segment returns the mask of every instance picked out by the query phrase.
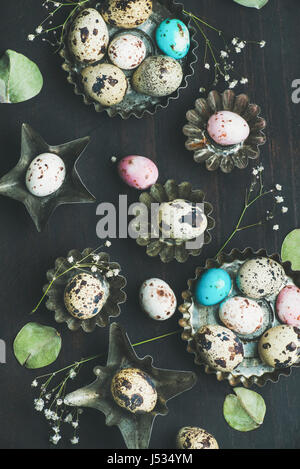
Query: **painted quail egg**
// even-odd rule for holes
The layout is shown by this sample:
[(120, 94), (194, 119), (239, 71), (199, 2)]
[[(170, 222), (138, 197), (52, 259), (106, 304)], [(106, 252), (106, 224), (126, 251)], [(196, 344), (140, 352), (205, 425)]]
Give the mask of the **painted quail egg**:
[(160, 230), (164, 237), (186, 241), (191, 240), (200, 236), (204, 233), (207, 227), (207, 218), (199, 204), (194, 203), (181, 199), (176, 199), (170, 202), (165, 202), (160, 205), (158, 214)]
[(121, 178), (124, 182), (135, 189), (144, 190), (156, 183), (159, 174), (158, 169), (154, 162), (148, 158), (136, 155), (132, 155), (122, 158), (118, 165), (118, 171)]
[(183, 79), (183, 72), (180, 64), (174, 58), (163, 56), (151, 56), (146, 58), (136, 71), (133, 73), (132, 82), (134, 88), (137, 92), (155, 97), (161, 97), (170, 95), (178, 89)]
[(184, 58), (187, 54), (189, 50), (190, 46), (190, 36), (189, 31), (186, 25), (181, 20), (168, 18), (160, 24), (156, 30), (156, 41), (158, 46), (163, 53), (175, 59), (180, 59)]
[(153, 319), (161, 321), (168, 319), (173, 315), (176, 309), (177, 304), (176, 297), (173, 291), (168, 284), (164, 281), (156, 278), (152, 278), (143, 282), (143, 283), (140, 289), (139, 296), (141, 306), (144, 311)]
[(206, 449), (219, 449), (218, 443), (214, 437), (205, 430), (197, 427), (184, 427), (180, 429), (180, 430), (177, 436), (177, 448), (187, 450)]
[(75, 19), (71, 27), (69, 35), (69, 43), (70, 49), (77, 60), (86, 63), (92, 63), (101, 60), (104, 56), (106, 52), (109, 40), (109, 36), (106, 24), (102, 17), (96, 9), (88, 8), (82, 11)]
[(231, 372), (243, 361), (244, 355), (244, 350), (243, 345), (239, 338), (230, 330), (218, 325), (207, 325), (200, 328), (195, 335), (195, 340), (198, 351), (202, 360), (213, 369), (225, 372)]
[(283, 288), (279, 294), (276, 301), (276, 310), (279, 318), (283, 323), (297, 327), (300, 327), (300, 288), (294, 285), (288, 285)]
[(133, 34), (122, 34), (115, 37), (111, 42), (108, 49), (108, 54), (110, 59), (113, 64), (122, 69), (129, 70), (134, 69), (140, 65), (146, 56), (146, 47), (142, 39), (137, 36)]
[(262, 308), (256, 301), (244, 297), (236, 296), (226, 300), (220, 305), (219, 314), (221, 320), (225, 326), (237, 333), (243, 335), (249, 335), (259, 330), (263, 323), (264, 314)]
[(135, 28), (144, 23), (148, 19), (152, 12), (152, 0), (105, 0), (101, 10), (104, 20), (109, 24), (116, 27), (128, 29)]
[(219, 303), (226, 298), (229, 294), (232, 288), (232, 283), (230, 275), (224, 269), (218, 268), (212, 268), (205, 271), (197, 282), (195, 288), (195, 296), (196, 302), (205, 306), (211, 306)]
[(207, 130), (209, 135), (217, 144), (225, 146), (233, 145), (238, 144), (244, 141), (248, 138), (250, 131), (249, 125), (246, 120), (239, 115), (230, 111), (219, 111), (211, 116), (209, 120), (208, 119)]
[(64, 300), (66, 308), (71, 315), (79, 319), (85, 320), (94, 317), (99, 313), (106, 302), (109, 294), (109, 289), (105, 281), (101, 281), (101, 280), (88, 273), (81, 273), (74, 276), (68, 283), (65, 289), (64, 296)]
[(284, 325), (280, 325), (270, 329), (264, 333), (259, 342), (258, 349), (261, 360), (271, 367), (278, 368), (285, 368), (291, 366), (296, 363), (299, 357), (300, 337), (300, 329), (292, 326)]
[(272, 259), (262, 257), (260, 258), (252, 259), (245, 262), (240, 268), (236, 280), (237, 285), (241, 292), (247, 296), (256, 299), (278, 293), (283, 283), (285, 273), (281, 265)]
[(127, 80), (125, 74), (117, 67), (113, 65), (105, 63), (94, 65), (85, 68), (81, 73), (84, 87), (87, 94), (92, 98), (103, 106), (112, 106), (121, 102), (126, 94), (127, 88)]
[(135, 414), (151, 412), (155, 407), (157, 402), (157, 392), (151, 377), (141, 370), (134, 368), (127, 368), (120, 371), (113, 377), (111, 385), (111, 393), (116, 403), (121, 407)]
[(25, 180), (28, 191), (35, 196), (40, 197), (44, 197), (52, 194), (58, 190), (62, 185), (65, 179), (66, 173), (65, 165), (62, 159), (55, 154), (45, 153), (36, 157), (31, 163), (27, 171)]

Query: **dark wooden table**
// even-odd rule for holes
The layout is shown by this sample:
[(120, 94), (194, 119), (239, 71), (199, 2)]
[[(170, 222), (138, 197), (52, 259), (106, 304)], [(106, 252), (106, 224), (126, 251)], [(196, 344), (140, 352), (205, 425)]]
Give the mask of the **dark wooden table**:
[[(37, 0), (16, 0), (2, 3), (0, 26), (1, 53), (9, 48), (25, 54), (38, 63), (45, 78), (44, 90), (38, 97), (24, 104), (0, 106), (0, 136), (1, 146), (0, 175), (6, 173), (19, 159), (21, 123), (27, 122), (40, 132), (49, 143), (57, 144), (86, 135), (92, 135), (92, 141), (78, 168), (98, 202), (107, 201), (117, 204), (119, 193), (127, 193), (131, 202), (137, 200), (137, 193), (121, 184), (110, 161), (112, 155), (142, 154), (158, 162), (161, 182), (169, 178), (191, 181), (195, 187), (202, 188), (213, 205), (217, 226), (213, 233), (213, 241), (204, 251), (200, 258), (190, 258), (183, 266), (176, 263), (164, 265), (157, 259), (149, 259), (133, 240), (115, 240), (110, 250), (112, 258), (119, 261), (128, 280), (128, 300), (118, 321), (125, 326), (133, 342), (177, 330), (179, 313), (165, 323), (153, 322), (145, 317), (138, 304), (138, 290), (142, 280), (152, 277), (164, 278), (174, 289), (179, 302), (187, 280), (193, 276), (195, 267), (214, 255), (233, 228), (241, 209), (245, 188), (249, 184), (251, 168), (225, 175), (220, 172), (210, 173), (193, 162), (192, 154), (185, 150), (181, 129), (185, 122), (185, 112), (192, 107), (201, 86), (209, 87), (208, 76), (199, 63), (194, 77), (179, 99), (153, 117), (124, 121), (95, 113), (92, 107), (84, 106), (80, 98), (75, 96), (60, 66), (62, 61), (47, 45), (40, 42), (28, 43), (25, 39), (40, 22), (43, 12)], [(300, 156), (299, 133), (300, 120), (299, 115), (300, 105), (293, 104), (291, 98), (291, 82), (300, 76), (299, 21), (300, 8), (299, 0), (273, 0), (261, 11), (241, 7), (229, 0), (186, 0), (186, 7), (224, 30), (228, 36), (267, 41), (266, 49), (250, 47), (240, 59), (240, 74), (250, 78), (246, 89), (254, 103), (259, 103), (268, 122), (267, 143), (261, 151), (267, 185), (282, 183), (288, 213), (279, 217), (280, 231), (274, 232), (271, 224), (264, 228), (246, 231), (235, 238), (230, 247), (243, 248), (250, 245), (256, 248), (266, 247), (270, 253), (279, 251), (285, 235), (299, 224)], [(69, 249), (100, 245), (96, 235), (96, 205), (65, 206), (57, 210), (44, 233), (38, 235), (22, 204), (6, 198), (0, 198), (1, 221), (0, 240), (1, 284), (0, 296), (1, 314), (0, 337), (7, 343), (7, 363), (0, 365), (0, 448), (48, 448), (48, 429), (44, 419), (33, 408), (33, 392), (29, 384), (38, 373), (22, 369), (15, 360), (12, 351), (13, 339), (22, 326), (31, 319), (28, 313), (40, 297), (46, 271), (57, 257), (66, 254)], [(199, 425), (214, 434), (222, 448), (300, 448), (300, 372), (296, 369), (288, 379), (282, 378), (278, 384), (268, 384), (260, 390), (267, 403), (267, 413), (264, 425), (259, 430), (244, 434), (230, 429), (223, 419), (222, 408), (225, 396), (231, 391), (227, 382), (220, 383), (197, 368), (178, 335), (164, 340), (139, 347), (137, 351), (140, 356), (151, 354), (158, 367), (197, 371), (199, 382), (193, 390), (170, 402), (168, 417), (156, 419), (151, 444), (151, 448), (174, 448), (175, 433), (182, 425)], [(43, 305), (33, 320), (57, 327), (63, 338), (62, 351), (52, 370), (62, 367), (82, 357), (106, 351), (107, 329), (97, 329), (93, 334), (71, 333), (64, 325), (58, 326)], [(81, 448), (124, 448), (118, 428), (106, 428), (103, 415), (93, 410), (85, 410), (81, 420)], [(76, 382), (77, 387), (93, 380), (92, 364), (88, 364)], [(249, 215), (249, 222), (256, 221), (264, 211), (264, 205), (260, 202)], [(203, 42), (198, 53), (203, 54)], [(60, 446), (71, 446), (65, 442)]]

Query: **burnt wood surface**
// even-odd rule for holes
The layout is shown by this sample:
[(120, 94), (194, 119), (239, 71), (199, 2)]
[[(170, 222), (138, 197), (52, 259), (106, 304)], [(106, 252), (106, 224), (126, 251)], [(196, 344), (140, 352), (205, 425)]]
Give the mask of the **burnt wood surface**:
[[(202, 65), (204, 45), (200, 37), (199, 62), (187, 89), (182, 92), (180, 98), (152, 117), (125, 121), (95, 112), (92, 106), (86, 107), (79, 96), (75, 96), (61, 68), (61, 59), (46, 43), (25, 41), (26, 37), (40, 22), (45, 14), (37, 0), (16, 0), (1, 3), (0, 37), (1, 53), (9, 48), (25, 54), (39, 65), (45, 80), (41, 95), (23, 104), (0, 106), (0, 139), (1, 143), (0, 176), (9, 171), (19, 159), (21, 123), (27, 122), (53, 145), (88, 135), (93, 138), (78, 167), (84, 181), (98, 200), (117, 204), (119, 194), (127, 194), (130, 202), (137, 200), (138, 194), (121, 183), (111, 162), (111, 155), (141, 154), (151, 158), (159, 165), (161, 183), (169, 178), (192, 181), (193, 186), (204, 190), (208, 201), (213, 204), (216, 227), (213, 232), (213, 242), (206, 246), (200, 258), (191, 258), (183, 265), (173, 262), (167, 266), (146, 256), (145, 251), (130, 239), (115, 240), (109, 250), (112, 259), (120, 263), (128, 280), (128, 299), (118, 320), (126, 329), (133, 343), (178, 329), (179, 312), (168, 322), (155, 322), (146, 318), (138, 304), (138, 289), (144, 279), (157, 276), (168, 282), (176, 292), (179, 304), (188, 278), (193, 277), (195, 267), (214, 255), (231, 231), (239, 215), (253, 165), (242, 171), (236, 169), (229, 175), (206, 171), (204, 166), (195, 164), (191, 153), (185, 150), (182, 129), (186, 111), (192, 107), (201, 87), (208, 87), (211, 80)], [(13, 339), (24, 324), (32, 320), (57, 327), (63, 337), (63, 347), (57, 362), (45, 370), (55, 370), (83, 357), (106, 351), (108, 330), (99, 328), (92, 334), (68, 331), (65, 324), (57, 325), (43, 304), (34, 317), (27, 315), (40, 298), (46, 271), (58, 256), (63, 256), (72, 248), (96, 247), (100, 242), (96, 235), (96, 204), (59, 207), (45, 231), (39, 235), (22, 204), (1, 196), (0, 201), (1, 224), (0, 239), (1, 283), (0, 294), (1, 319), (0, 336), (7, 343), (7, 364), (0, 364), (0, 448), (48, 448), (48, 428), (44, 419), (33, 408), (34, 393), (30, 385), (35, 376), (44, 372), (24, 370), (15, 360), (12, 350)], [(186, 0), (185, 7), (223, 30), (227, 37), (238, 36), (245, 39), (266, 40), (266, 49), (249, 46), (239, 59), (239, 75), (249, 77), (249, 84), (245, 89), (252, 101), (259, 104), (268, 123), (266, 144), (262, 149), (261, 161), (265, 168), (266, 185), (282, 184), (288, 213), (279, 217), (280, 231), (274, 232), (271, 225), (241, 233), (231, 242), (230, 248), (265, 248), (271, 253), (279, 251), (285, 235), (294, 228), (299, 227), (300, 153), (299, 139), (300, 105), (293, 104), (291, 98), (293, 80), (300, 77), (299, 21), (300, 9), (299, 0), (272, 0), (260, 11), (239, 6), (230, 0)], [(283, 378), (276, 384), (269, 383), (260, 391), (268, 405), (265, 422), (259, 430), (243, 434), (229, 428), (223, 418), (222, 409), (225, 396), (230, 392), (229, 384), (207, 375), (193, 364), (193, 359), (179, 335), (138, 347), (136, 351), (141, 356), (151, 354), (157, 367), (196, 371), (199, 378), (195, 388), (169, 403), (170, 415), (156, 419), (150, 448), (174, 448), (176, 432), (184, 425), (198, 425), (214, 434), (222, 448), (300, 448), (300, 371), (295, 369), (289, 378)], [(106, 428), (103, 414), (89, 408), (82, 414), (80, 429), (80, 448), (123, 448), (124, 444), (117, 427)], [(87, 364), (74, 384), (74, 389), (94, 380), (92, 369), (96, 362)], [(260, 201), (249, 213), (248, 223), (254, 222), (263, 215), (265, 205)], [(65, 440), (60, 447), (71, 447)]]

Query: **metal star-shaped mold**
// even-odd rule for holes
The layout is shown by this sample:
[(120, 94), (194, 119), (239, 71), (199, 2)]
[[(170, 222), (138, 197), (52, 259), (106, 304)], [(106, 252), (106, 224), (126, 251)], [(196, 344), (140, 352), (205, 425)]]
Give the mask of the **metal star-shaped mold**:
[[(95, 367), (94, 372), (97, 378), (93, 383), (67, 395), (65, 399), (66, 404), (72, 406), (94, 408), (104, 413), (106, 417), (106, 424), (109, 426), (118, 425), (128, 449), (144, 449), (148, 448), (154, 421), (157, 415), (167, 415), (168, 409), (166, 404), (168, 400), (192, 388), (195, 384), (197, 379), (195, 374), (191, 372), (175, 371), (160, 369), (152, 367), (153, 358), (149, 356), (140, 359), (134, 351), (126, 333), (120, 325), (113, 323), (110, 328), (108, 359), (105, 367), (99, 366)], [(152, 412), (148, 413), (133, 414), (119, 406), (114, 400), (111, 393), (111, 382), (114, 375), (122, 369), (131, 367), (138, 368), (150, 376), (156, 388), (158, 397), (156, 405)]]
[[(0, 194), (22, 202), (25, 206), (39, 232), (43, 230), (50, 216), (59, 205), (71, 203), (90, 203), (95, 202), (95, 198), (87, 189), (83, 183), (76, 169), (76, 164), (89, 142), (90, 138), (85, 137), (56, 146), (51, 146), (46, 143), (39, 134), (35, 131), (27, 124), (22, 124), (21, 155), (17, 165), (9, 172), (0, 179)], [(66, 174), (65, 179), (61, 187), (54, 193), (48, 196), (42, 197), (38, 197), (31, 194), (26, 187), (25, 178), (28, 167), (34, 158), (43, 153), (52, 153), (57, 155), (64, 161), (66, 169)]]

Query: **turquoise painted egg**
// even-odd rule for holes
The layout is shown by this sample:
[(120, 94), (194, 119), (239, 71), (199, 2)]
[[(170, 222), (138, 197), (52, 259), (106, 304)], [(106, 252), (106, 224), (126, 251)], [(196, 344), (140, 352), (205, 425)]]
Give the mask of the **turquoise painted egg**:
[(187, 27), (181, 20), (175, 19), (166, 19), (159, 25), (156, 31), (156, 41), (158, 46), (163, 53), (175, 59), (181, 59), (186, 56), (189, 50), (190, 46), (190, 36), (189, 31)]
[(223, 269), (219, 268), (212, 268), (205, 271), (196, 284), (195, 291), (195, 296), (196, 302), (205, 306), (211, 306), (219, 303), (225, 299), (229, 294), (232, 288), (232, 283), (230, 275)]

